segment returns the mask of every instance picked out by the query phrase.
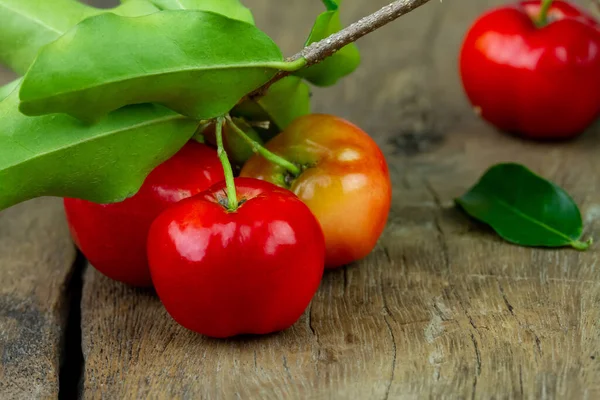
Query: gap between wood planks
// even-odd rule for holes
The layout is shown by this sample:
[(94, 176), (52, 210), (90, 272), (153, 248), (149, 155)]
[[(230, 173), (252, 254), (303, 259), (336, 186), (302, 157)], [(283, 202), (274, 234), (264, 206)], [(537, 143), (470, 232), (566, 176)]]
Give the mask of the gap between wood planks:
[(65, 292), (66, 302), (68, 309), (66, 312), (67, 318), (63, 335), (61, 342), (61, 362), (59, 374), (59, 400), (68, 400), (81, 398), (84, 372), (84, 359), (82, 349), (81, 306), (83, 283), (83, 275), (86, 269), (87, 261), (83, 255), (78, 250), (77, 257), (72, 268), (72, 275)]

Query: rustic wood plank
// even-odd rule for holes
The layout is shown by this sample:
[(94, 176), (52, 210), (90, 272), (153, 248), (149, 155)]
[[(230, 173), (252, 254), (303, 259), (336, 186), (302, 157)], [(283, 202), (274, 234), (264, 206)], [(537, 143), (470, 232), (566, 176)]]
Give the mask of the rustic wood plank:
[[(556, 145), (524, 142), (496, 131), (473, 115), (461, 91), (456, 68), (457, 49), (470, 20), (495, 1), (464, 0), (461, 4), (433, 2), (359, 42), (365, 60), (357, 73), (335, 88), (315, 89), (315, 111), (334, 113), (354, 121), (371, 133), (387, 152), (394, 185), (394, 201), (389, 223), (377, 249), (366, 260), (327, 274), (309, 310), (292, 329), (266, 337), (219, 341), (195, 335), (172, 322), (152, 292), (136, 290), (110, 281), (90, 268), (85, 277), (82, 306), (83, 351), (86, 360), (84, 398), (324, 398), (357, 399), (438, 397), (461, 398), (595, 398), (600, 396), (600, 317), (600, 272), (597, 247), (587, 252), (519, 248), (501, 241), (490, 230), (469, 220), (453, 208), (452, 199), (465, 191), (493, 162), (519, 161), (565, 187), (583, 208), (587, 234), (596, 236), (600, 226), (600, 186), (595, 178), (600, 175), (600, 130), (598, 126), (576, 141)], [(246, 1), (254, 8), (258, 22), (290, 55), (302, 44), (313, 15), (320, 10), (319, 2), (290, 1), (283, 7), (273, 6), (272, 0)], [(379, 0), (370, 2), (346, 1), (344, 19), (349, 22), (387, 2)]]
[[(4, 211), (0, 212), (0, 299), (0, 399), (49, 399), (58, 397), (60, 367), (68, 309), (66, 290), (70, 279), (76, 252), (69, 235), (60, 200), (45, 198), (27, 202)], [(0, 86), (16, 77), (10, 70), (0, 67)]]
[(71, 274), (76, 252), (68, 232), (61, 202), (56, 199), (43, 198), (21, 204), (0, 213), (0, 303), (0, 399), (50, 399), (58, 397), (59, 385), (59, 373), (65, 325), (68, 312), (66, 290)]

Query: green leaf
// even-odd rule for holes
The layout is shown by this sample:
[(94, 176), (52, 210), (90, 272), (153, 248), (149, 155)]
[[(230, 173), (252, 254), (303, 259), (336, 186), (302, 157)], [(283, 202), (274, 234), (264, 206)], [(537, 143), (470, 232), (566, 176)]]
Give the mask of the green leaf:
[(522, 165), (511, 163), (494, 165), (486, 172), (477, 184), (461, 197), (455, 201), (463, 210), (473, 217), (489, 225), (505, 240), (523, 246), (555, 247), (570, 246), (580, 250), (586, 250), (591, 243), (580, 241), (583, 229), (581, 214), (573, 199), (561, 188), (537, 175)]
[(90, 15), (90, 8), (74, 0), (0, 0), (0, 61), (20, 74), (24, 74), (36, 55), (40, 47), (54, 40), (80, 21)]
[(235, 19), (254, 24), (254, 19), (252, 13), (247, 7), (243, 6), (239, 0), (152, 0), (156, 6), (163, 10), (179, 10), (183, 9), (209, 11), (224, 15), (230, 18)]
[(42, 49), (26, 76), (20, 91), (20, 110), (27, 115), (40, 115), (52, 113), (66, 113), (83, 120), (94, 121), (106, 114), (125, 105), (152, 102), (164, 105), (184, 115), (197, 119), (210, 119), (229, 112), (243, 96), (264, 84), (281, 69), (296, 67), (290, 63), (285, 63), (280, 50), (267, 35), (252, 25), (209, 12), (184, 10), (186, 11), (163, 11), (142, 17), (128, 18), (105, 14), (87, 19), (62, 37)]
[(158, 11), (156, 7), (146, 0), (132, 0), (114, 9), (98, 9), (87, 6), (75, 0), (0, 0), (0, 63), (5, 64), (19, 74), (24, 74), (32, 63), (41, 47), (55, 40), (79, 22), (88, 17), (102, 13), (109, 12), (127, 16), (136, 16)]
[(18, 94), (16, 90), (0, 104), (0, 192), (0, 210), (38, 196), (53, 196), (81, 198), (100, 203), (120, 201), (136, 193), (150, 171), (171, 156), (186, 143), (196, 130), (197, 122), (185, 118), (161, 106), (147, 104), (127, 107), (110, 114), (100, 123), (90, 126), (65, 115), (56, 115), (40, 117), (26, 117), (18, 112)]
[[(359, 50), (355, 44), (351, 43), (318, 64), (296, 71), (295, 75), (303, 77), (312, 83), (318, 86), (330, 86), (336, 84), (338, 80), (354, 72), (359, 65), (361, 60)], [(307, 46), (313, 43), (321, 40), (341, 30), (342, 26), (340, 18), (340, 10), (336, 9), (325, 12), (318, 16), (311, 33), (306, 43)], [(328, 1), (324, 2), (328, 9), (334, 5), (339, 5), (339, 2)]]
[(328, 11), (334, 11), (338, 10), (339, 6), (340, 5), (338, 1), (334, 0), (322, 0), (323, 3)]
[(248, 100), (241, 104), (234, 110), (234, 114), (255, 121), (270, 121), (274, 123), (279, 131), (284, 130), (295, 118), (311, 113), (310, 92), (310, 88), (301, 78), (293, 76), (289, 76), (272, 85), (264, 96), (255, 101)]
[(17, 89), (22, 81), (21, 77), (1, 87), (0, 88), (0, 101), (4, 100), (7, 97), (16, 89)]
[(125, 3), (111, 9), (102, 9), (92, 8), (92, 15), (98, 15), (107, 12), (113, 13), (113, 14), (126, 17), (135, 17), (147, 15), (160, 11), (160, 9), (156, 6), (149, 0), (130, 0)]

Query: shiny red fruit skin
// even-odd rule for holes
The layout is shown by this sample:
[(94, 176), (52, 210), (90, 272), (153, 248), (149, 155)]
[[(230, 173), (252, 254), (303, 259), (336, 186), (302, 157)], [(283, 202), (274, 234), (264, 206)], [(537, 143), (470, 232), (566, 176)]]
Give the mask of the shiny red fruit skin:
[(464, 88), (470, 101), (483, 118), (503, 130), (532, 139), (565, 139), (580, 135), (600, 114), (600, 26), (592, 17), (568, 2), (554, 1), (549, 12), (549, 24), (537, 29), (532, 19), (538, 17), (541, 1), (525, 1), (490, 10), (479, 18), (471, 27), (465, 38), (460, 55), (460, 71)]
[(174, 156), (157, 167), (150, 173), (138, 193), (122, 202), (107, 204), (100, 204), (78, 199), (64, 198), (64, 206), (71, 234), (77, 246), (95, 268), (110, 278), (133, 286), (150, 287), (152, 283), (147, 261), (146, 250), (147, 235), (151, 224), (156, 217), (168, 207), (177, 202), (205, 190), (212, 185), (224, 179), (223, 171), (215, 150), (205, 145), (190, 141)]
[(388, 167), (384, 155), (371, 137), (354, 124), (336, 116), (321, 114), (310, 114), (297, 119), (282, 132), (265, 145), (268, 149), (292, 162), (307, 167), (302, 173), (290, 182), (285, 179), (287, 171), (256, 154), (242, 168), (240, 175), (265, 180), (290, 189), (308, 206), (321, 224), (326, 239), (326, 268), (334, 269), (366, 257), (374, 248), (386, 225), (391, 205), (392, 191)]
[(225, 182), (218, 183), (205, 192), (177, 204), (162, 213), (152, 225), (148, 239), (148, 257), (153, 280), (158, 295), (170, 315), (183, 327), (206, 336), (222, 338), (245, 334), (266, 334), (286, 329), (295, 323), (305, 310), (319, 286), (324, 270), (324, 238), (318, 223), (310, 211), (292, 192), (255, 179), (237, 178), (236, 182), (238, 201), (242, 203), (236, 211), (230, 212), (222, 204), (226, 203)]

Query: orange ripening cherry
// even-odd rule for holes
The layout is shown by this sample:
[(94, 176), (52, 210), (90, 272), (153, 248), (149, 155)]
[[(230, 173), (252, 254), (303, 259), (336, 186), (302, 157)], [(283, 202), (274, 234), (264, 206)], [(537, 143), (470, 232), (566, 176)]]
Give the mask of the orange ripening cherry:
[(391, 206), (391, 185), (387, 163), (379, 147), (369, 135), (353, 124), (336, 116), (320, 114), (310, 114), (297, 119), (281, 133), (267, 143), (265, 147), (272, 152), (301, 167), (303, 171), (296, 177), (282, 167), (274, 164), (259, 155), (251, 157), (241, 170), (240, 176), (262, 179), (291, 190), (307, 205), (320, 223), (324, 233), (326, 245), (326, 268), (336, 268), (366, 257), (374, 248), (385, 227)]

